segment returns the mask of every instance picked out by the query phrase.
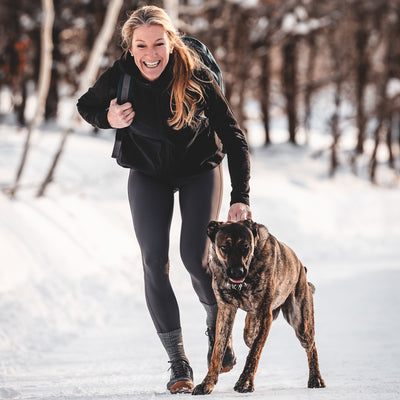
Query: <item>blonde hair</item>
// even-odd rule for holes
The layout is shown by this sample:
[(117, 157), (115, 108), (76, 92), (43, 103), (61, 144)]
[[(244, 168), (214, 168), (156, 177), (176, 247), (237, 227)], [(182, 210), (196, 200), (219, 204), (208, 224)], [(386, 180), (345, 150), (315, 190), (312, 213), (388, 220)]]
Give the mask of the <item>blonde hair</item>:
[(200, 63), (196, 54), (184, 44), (178, 32), (167, 13), (163, 9), (156, 6), (145, 6), (138, 9), (132, 13), (124, 24), (121, 31), (122, 39), (122, 45), (126, 56), (131, 46), (134, 30), (143, 25), (160, 25), (165, 31), (172, 47), (174, 50), (175, 61), (173, 69), (173, 74), (170, 104), (172, 116), (169, 121), (170, 126), (175, 130), (179, 130), (186, 126), (193, 126), (196, 122), (195, 112), (196, 106), (204, 100), (203, 92), (200, 84), (194, 80), (193, 74), (196, 69), (200, 68)]

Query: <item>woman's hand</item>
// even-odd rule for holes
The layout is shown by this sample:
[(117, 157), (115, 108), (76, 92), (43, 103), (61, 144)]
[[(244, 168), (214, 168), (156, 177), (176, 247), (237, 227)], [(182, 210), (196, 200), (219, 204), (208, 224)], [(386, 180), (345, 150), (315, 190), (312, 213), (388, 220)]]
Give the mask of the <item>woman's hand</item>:
[(135, 113), (132, 107), (132, 103), (127, 102), (121, 105), (117, 104), (117, 98), (111, 100), (108, 112), (107, 117), (109, 123), (112, 128), (116, 128), (118, 129), (128, 127), (132, 123)]
[(241, 203), (235, 203), (231, 205), (228, 215), (228, 221), (234, 221), (234, 222), (247, 219), (252, 219), (252, 213), (249, 206), (245, 204)]

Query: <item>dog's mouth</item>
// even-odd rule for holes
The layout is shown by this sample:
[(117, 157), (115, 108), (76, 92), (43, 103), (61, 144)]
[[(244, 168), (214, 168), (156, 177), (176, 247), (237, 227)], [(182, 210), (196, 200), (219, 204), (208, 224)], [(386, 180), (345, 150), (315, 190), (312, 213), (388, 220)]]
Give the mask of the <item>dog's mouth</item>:
[(245, 281), (247, 274), (247, 273), (246, 269), (242, 266), (238, 267), (229, 267), (227, 270), (227, 276), (230, 282), (234, 284), (241, 284)]
[(230, 278), (229, 279), (232, 283), (239, 284), (243, 283), (245, 281), (245, 277), (243, 278), (238, 280)]

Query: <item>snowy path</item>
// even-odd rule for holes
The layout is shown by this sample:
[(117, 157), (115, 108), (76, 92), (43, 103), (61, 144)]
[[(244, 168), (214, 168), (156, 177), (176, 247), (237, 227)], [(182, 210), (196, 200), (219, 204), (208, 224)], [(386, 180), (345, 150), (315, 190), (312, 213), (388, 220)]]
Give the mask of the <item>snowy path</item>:
[[(54, 185), (45, 199), (35, 200), (28, 189), (22, 191), (19, 199), (12, 202), (0, 194), (0, 244), (2, 256), (0, 266), (0, 399), (71, 400), (113, 399), (140, 400), (171, 398), (164, 388), (169, 376), (167, 359), (158, 341), (144, 303), (139, 250), (134, 239), (126, 197), (126, 171), (117, 167), (109, 157), (111, 142), (102, 136), (95, 140), (83, 134), (72, 137)], [(396, 189), (378, 189), (349, 175), (339, 176), (334, 182), (323, 178), (326, 167), (325, 161), (310, 159), (308, 149), (293, 150), (288, 144), (253, 153), (252, 194), (253, 213), (257, 221), (266, 224), (272, 233), (293, 247), (308, 269), (309, 279), (315, 284), (316, 338), (322, 374), (327, 384), (327, 389), (307, 390), (307, 356), (282, 316), (273, 324), (255, 380), (256, 392), (242, 396), (232, 390), (248, 352), (241, 337), (245, 313), (239, 312), (234, 330), (234, 342), (239, 364), (228, 374), (222, 375), (210, 399), (239, 398), (293, 400), (313, 399), (386, 400), (400, 398), (400, 319), (398, 309), (400, 302), (400, 191)], [(203, 310), (196, 300), (180, 261), (177, 249), (179, 221), (176, 216), (172, 226), (171, 275), (180, 306), (186, 350), (194, 370), (196, 384), (205, 376), (207, 343)], [(12, 180), (22, 138), (0, 124), (0, 183)], [(39, 180), (55, 141), (50, 131), (37, 136), (31, 162), (34, 167), (26, 176), (26, 183)], [(229, 194), (228, 180), (226, 176), (225, 203)], [(221, 219), (225, 217), (227, 209), (224, 203)]]

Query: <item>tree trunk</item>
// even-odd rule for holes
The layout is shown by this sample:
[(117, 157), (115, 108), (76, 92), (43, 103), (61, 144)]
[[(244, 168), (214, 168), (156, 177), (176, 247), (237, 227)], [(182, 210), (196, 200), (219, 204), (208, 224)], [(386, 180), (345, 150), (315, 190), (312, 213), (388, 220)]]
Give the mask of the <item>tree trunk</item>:
[(58, 89), (59, 77), (59, 73), (57, 65), (60, 61), (60, 57), (59, 46), (60, 48), (59, 33), (56, 27), (53, 31), (53, 46), (54, 48), (52, 56), (53, 58), (53, 65), (50, 84), (49, 90), (46, 102), (45, 111), (45, 120), (56, 119), (58, 114), (58, 108), (59, 98)]
[(43, 14), (43, 19), (41, 31), (41, 45), (40, 64), (38, 89), (36, 110), (33, 119), (29, 123), (27, 135), (25, 141), (23, 153), (13, 186), (9, 193), (11, 197), (15, 197), (18, 190), (22, 174), (25, 167), (30, 148), (30, 142), (33, 131), (40, 123), (43, 119), (46, 101), (50, 85), (52, 64), (52, 52), (53, 48), (52, 33), (54, 18), (54, 5), (52, 0), (42, 0)]
[(296, 38), (289, 38), (287, 43), (284, 44), (283, 49), (283, 59), (284, 64), (282, 73), (283, 83), (283, 90), (286, 100), (286, 110), (288, 122), (289, 138), (289, 142), (296, 144), (297, 117), (296, 112), (296, 96), (297, 92), (296, 71)]
[(270, 78), (271, 71), (269, 51), (271, 47), (267, 46), (264, 53), (261, 57), (261, 67), (262, 69), (260, 81), (261, 87), (260, 99), (261, 103), (261, 108), (263, 120), (265, 134), (265, 138), (264, 145), (268, 145), (271, 143), (270, 134)]
[(313, 82), (314, 78), (315, 62), (317, 55), (318, 48), (317, 50), (315, 33), (311, 33), (308, 38), (308, 45), (309, 51), (307, 59), (306, 78), (307, 83), (305, 88), (304, 101), (305, 105), (304, 120), (304, 126), (306, 134), (306, 144), (309, 140), (310, 123), (311, 115), (311, 100), (312, 94), (314, 90), (314, 84)]
[(395, 170), (395, 159), (394, 157), (392, 145), (393, 141), (393, 118), (391, 114), (387, 119), (386, 143), (388, 151), (388, 161), (389, 167)]
[[(340, 119), (340, 110), (342, 94), (341, 95), (342, 87), (342, 83), (343, 83), (341, 74), (338, 68), (337, 73), (338, 75), (336, 79), (336, 88), (334, 101), (335, 105), (335, 110), (332, 116), (331, 121), (331, 129), (333, 141), (331, 151), (331, 157), (330, 176), (333, 177), (338, 166), (337, 147), (340, 137), (340, 131), (339, 127)], [(335, 63), (339, 65), (339, 62)], [(338, 57), (336, 60), (339, 61)], [(340, 67), (337, 65), (339, 69)]]
[[(357, 120), (358, 135), (356, 149), (356, 154), (362, 154), (364, 150), (365, 133), (367, 119), (364, 110), (364, 95), (367, 83), (368, 57), (367, 53), (368, 31), (363, 27), (360, 28), (356, 35), (356, 45), (357, 55), (356, 59), (358, 63), (356, 67), (357, 74), (356, 87)], [(363, 20), (360, 19), (359, 24), (363, 25)]]
[(249, 59), (249, 52), (246, 50), (250, 47), (248, 40), (249, 35), (248, 26), (248, 19), (247, 14), (243, 12), (241, 13), (237, 12), (236, 15), (241, 17), (241, 22), (235, 23), (236, 28), (235, 35), (235, 41), (236, 51), (235, 55), (236, 59), (236, 68), (235, 77), (237, 80), (237, 91), (238, 101), (236, 111), (236, 116), (241, 127), (244, 128), (245, 117), (244, 106), (246, 94), (246, 83), (249, 71), (250, 60)]
[(376, 128), (374, 134), (375, 142), (373, 152), (370, 159), (370, 179), (372, 183), (376, 183), (376, 178), (377, 158), (377, 152), (379, 147), (380, 141), (380, 134), (382, 126), (382, 122), (383, 122), (381, 118), (379, 118), (377, 127)]
[(392, 34), (393, 30), (390, 21), (386, 18), (387, 14), (383, 14), (381, 17), (383, 23), (385, 24), (382, 30), (382, 37), (384, 41), (384, 45), (386, 46), (383, 62), (383, 69), (380, 75), (377, 86), (378, 91), (376, 113), (376, 117), (378, 121), (378, 125), (375, 132), (375, 146), (370, 161), (370, 178), (371, 182), (376, 183), (376, 169), (378, 164), (377, 159), (377, 153), (381, 139), (381, 130), (385, 128), (387, 129), (386, 136), (389, 153), (389, 164), (390, 162), (390, 155), (391, 149), (389, 139), (391, 139), (391, 107), (390, 102), (387, 96), (387, 89), (391, 73), (391, 65), (390, 61), (393, 50)]
[(333, 81), (335, 85), (334, 103), (335, 109), (331, 118), (330, 125), (332, 137), (331, 156), (331, 161), (329, 175), (333, 177), (339, 164), (337, 152), (337, 149), (340, 137), (340, 110), (342, 98), (343, 75), (342, 68), (343, 48), (335, 39), (334, 30), (337, 26), (333, 26), (327, 36), (331, 60), (334, 73), (333, 76)]
[[(107, 10), (102, 27), (95, 42), (85, 69), (81, 75), (79, 87), (75, 97), (78, 97), (87, 90), (87, 88), (93, 84), (97, 76), (100, 65), (101, 58), (105, 51), (113, 35), (118, 18), (123, 2), (123, 0), (112, 0), (108, 5)], [(76, 109), (74, 109), (73, 114), (69, 120), (70, 121), (70, 125), (64, 129), (59, 145), (58, 149), (55, 155), (48, 171), (38, 191), (37, 195), (38, 197), (43, 196), (48, 185), (53, 179), (54, 173), (63, 151), (69, 135), (72, 130), (72, 125), (76, 120), (78, 116)]]

